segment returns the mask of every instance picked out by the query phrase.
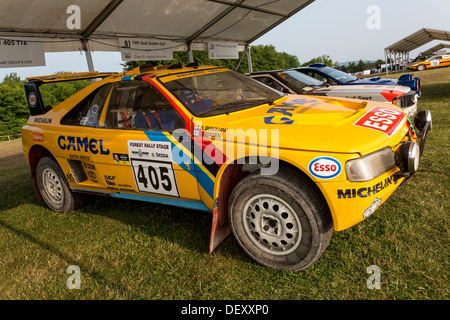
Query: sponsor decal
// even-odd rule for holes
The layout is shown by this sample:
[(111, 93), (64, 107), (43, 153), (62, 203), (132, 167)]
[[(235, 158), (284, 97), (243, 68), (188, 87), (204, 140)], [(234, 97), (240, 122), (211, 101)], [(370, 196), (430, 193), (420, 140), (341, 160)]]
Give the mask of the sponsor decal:
[(31, 107), (35, 107), (37, 102), (37, 98), (35, 93), (34, 92), (30, 92), (28, 96), (28, 102), (30, 106)]
[(407, 115), (404, 112), (380, 107), (375, 107), (355, 122), (354, 125), (378, 131), (384, 133), (390, 137), (397, 132), (403, 123)]
[(105, 175), (104, 174), (104, 178), (107, 185), (112, 186), (116, 186), (116, 182), (114, 181), (116, 177), (115, 176)]
[(70, 173), (70, 172), (66, 174), (66, 178), (68, 182), (72, 183), (75, 182), (75, 179), (72, 173)]
[(333, 158), (329, 157), (318, 157), (310, 162), (308, 167), (309, 171), (314, 177), (322, 179), (330, 179), (335, 177), (339, 175), (342, 171), (342, 167), (339, 161)]
[(93, 154), (110, 155), (110, 150), (104, 148), (103, 144), (103, 140), (99, 139), (100, 140), (94, 139), (88, 139), (87, 137), (83, 137), (65, 136), (62, 135), (58, 137), (58, 145), (60, 149), (70, 151), (70, 150), (75, 151), (89, 152)]
[(264, 117), (264, 124), (286, 124), (290, 125), (294, 122), (293, 115), (307, 112), (310, 109), (314, 107), (323, 103), (327, 103), (330, 101), (324, 100), (304, 98), (300, 98), (296, 99), (293, 99), (289, 101), (286, 101), (282, 104), (270, 108), (266, 113), (273, 115)]
[(128, 153), (131, 164), (136, 185), (139, 192), (167, 195), (172, 196), (179, 197), (179, 193), (172, 162), (171, 142), (161, 141), (140, 141), (128, 140)]
[(50, 118), (44, 118), (38, 117), (34, 119), (34, 122), (37, 123), (50, 124), (52, 123), (52, 119)]
[(375, 198), (372, 203), (370, 207), (369, 207), (364, 211), (363, 216), (365, 218), (367, 218), (374, 213), (380, 204), (381, 204), (382, 200), (381, 198)]
[(408, 132), (407, 134), (410, 142), (411, 141), (417, 139), (417, 137), (414, 126), (409, 118), (407, 118), (407, 122)]
[(86, 169), (91, 170), (95, 170), (95, 166), (94, 164), (90, 164), (90, 163), (83, 162), (83, 165)]
[(40, 133), (33, 133), (33, 141), (42, 142), (44, 142), (44, 134)]
[[(365, 100), (372, 100), (372, 97), (370, 96), (346, 96), (346, 98), (356, 99)], [(329, 94), (332, 95), (332, 94), (333, 93)]]
[(398, 181), (398, 177), (393, 175), (372, 186), (355, 189), (337, 189), (337, 195), (338, 199), (350, 199), (358, 197), (363, 198), (369, 197), (376, 194), (381, 191), (393, 184), (396, 185)]
[(207, 129), (204, 134), (206, 137), (213, 138), (222, 138), (222, 131), (221, 131), (217, 128), (210, 128), (212, 129)]
[(97, 179), (96, 173), (92, 170), (88, 170), (87, 174), (91, 181), (98, 183), (96, 182), (98, 182)]
[(128, 165), (130, 164), (128, 154), (125, 154), (113, 153), (113, 157), (114, 161), (115, 164)]
[(90, 156), (84, 155), (79, 155), (69, 154), (69, 158), (74, 160), (91, 161), (91, 160)]
[(202, 131), (202, 126), (198, 124), (194, 124), (194, 127), (193, 136), (196, 137), (200, 136)]

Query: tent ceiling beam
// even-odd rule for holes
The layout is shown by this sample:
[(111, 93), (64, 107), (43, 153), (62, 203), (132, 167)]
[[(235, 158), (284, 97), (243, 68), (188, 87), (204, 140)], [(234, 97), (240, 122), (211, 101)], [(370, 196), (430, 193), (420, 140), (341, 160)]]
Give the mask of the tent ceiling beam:
[(114, 11), (123, 1), (124, 0), (112, 0), (91, 22), (84, 30), (81, 34), (85, 38), (87, 38), (93, 34), (97, 29)]

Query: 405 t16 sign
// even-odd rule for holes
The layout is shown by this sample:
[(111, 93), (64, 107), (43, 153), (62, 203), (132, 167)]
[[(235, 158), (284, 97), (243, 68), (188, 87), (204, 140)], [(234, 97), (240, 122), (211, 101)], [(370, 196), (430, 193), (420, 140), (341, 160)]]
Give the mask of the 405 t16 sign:
[(0, 68), (26, 67), (39, 66), (45, 66), (45, 57), (43, 43), (36, 38), (20, 38), (20, 40), (13, 38), (2, 37), (0, 41)]

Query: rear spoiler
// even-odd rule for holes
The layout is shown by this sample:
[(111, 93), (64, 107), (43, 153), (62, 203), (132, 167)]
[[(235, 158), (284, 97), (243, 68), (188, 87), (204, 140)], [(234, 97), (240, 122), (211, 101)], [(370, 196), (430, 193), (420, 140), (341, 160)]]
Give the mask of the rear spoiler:
[(39, 88), (42, 84), (69, 81), (100, 78), (104, 78), (117, 74), (115, 73), (102, 73), (96, 71), (92, 72), (76, 73), (51, 75), (25, 78), (28, 80), (24, 84), (27, 101), (29, 108), (31, 116), (37, 115), (44, 114), (52, 108), (50, 107), (46, 107), (43, 102), (40, 92)]

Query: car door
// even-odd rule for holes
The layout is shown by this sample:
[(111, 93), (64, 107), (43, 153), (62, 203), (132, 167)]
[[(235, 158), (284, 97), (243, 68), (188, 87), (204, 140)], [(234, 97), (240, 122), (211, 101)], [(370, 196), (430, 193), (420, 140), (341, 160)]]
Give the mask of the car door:
[(105, 192), (138, 194), (143, 196), (167, 197), (193, 200), (198, 201), (200, 198), (198, 188), (193, 188), (197, 183), (196, 175), (194, 167), (190, 165), (191, 143), (186, 143), (187, 136), (179, 133), (186, 127), (183, 119), (172, 106), (157, 89), (147, 82), (139, 80), (125, 80), (114, 84), (100, 118), (97, 126), (91, 129), (89, 140), (97, 140), (98, 148), (90, 151), (95, 167), (97, 180), (104, 188)]
[(438, 67), (440, 65), (440, 61), (442, 58), (442, 56), (436, 56), (430, 59), (430, 67)]

